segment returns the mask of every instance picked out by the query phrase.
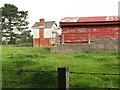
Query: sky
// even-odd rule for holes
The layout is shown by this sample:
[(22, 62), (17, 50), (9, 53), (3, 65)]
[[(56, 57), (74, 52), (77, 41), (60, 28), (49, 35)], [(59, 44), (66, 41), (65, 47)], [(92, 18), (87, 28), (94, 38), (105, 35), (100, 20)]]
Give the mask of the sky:
[(44, 18), (46, 22), (47, 21), (56, 21), (58, 23), (62, 18), (67, 17), (82, 17), (99, 16), (118, 16), (118, 3), (120, 0), (0, 0), (0, 7), (3, 7), (5, 3), (10, 4), (12, 4), (16, 6), (21, 11), (28, 11), (29, 16), (28, 21), (30, 22), (29, 27), (30, 30), (32, 26), (35, 22), (38, 22), (40, 18)]

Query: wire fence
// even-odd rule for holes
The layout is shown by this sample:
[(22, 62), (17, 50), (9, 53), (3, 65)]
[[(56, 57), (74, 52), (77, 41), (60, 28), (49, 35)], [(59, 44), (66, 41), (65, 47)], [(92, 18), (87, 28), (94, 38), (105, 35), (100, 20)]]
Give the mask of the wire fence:
[[(117, 73), (85, 73), (85, 72), (69, 72), (70, 74), (73, 74), (73, 75), (84, 75), (85, 76), (85, 75), (92, 75), (93, 76), (94, 75), (96, 77), (97, 74), (99, 78), (99, 76), (102, 76), (102, 78), (104, 78), (104, 76), (115, 76), (115, 78), (117, 78), (118, 80), (116, 82), (118, 82), (119, 85), (119, 76), (120, 76), (120, 74)], [(102, 87), (102, 84), (101, 87), (97, 87), (97, 86), (81, 86), (81, 85), (70, 85), (71, 87), (74, 87), (74, 88), (89, 88), (90, 89), (91, 88), (91, 89), (94, 89), (97, 88), (97, 89), (116, 89), (116, 90), (120, 89), (120, 86), (117, 87), (114, 87), (114, 88), (110, 87), (109, 85), (108, 87), (105, 86), (105, 87)], [(89, 83), (89, 80), (91, 80), (91, 78), (89, 78), (90, 76), (85, 79), (88, 80)], [(77, 78), (78, 80), (82, 78)], [(93, 83), (96, 83), (97, 81)], [(81, 76), (80, 76), (81, 77)], [(93, 78), (93, 77), (92, 77)], [(106, 78), (106, 77), (105, 77)], [(106, 79), (107, 80), (107, 79)], [(109, 80), (109, 79), (108, 80)], [(107, 82), (107, 81), (106, 81)], [(108, 82), (109, 82), (109, 81)]]
[[(52, 87), (57, 87), (57, 71), (50, 71), (36, 70), (32, 70), (16, 69), (12, 70), (10, 69), (4, 69), (2, 70), (4, 74), (2, 82), (3, 82), (3, 89), (4, 87), (7, 88), (14, 87), (25, 88), (23, 87), (27, 88), (31, 87), (32, 88), (40, 88), (49, 87), (47, 86)], [(9, 76), (7, 74), (5, 77), (6, 72), (9, 72), (10, 74), (14, 74)], [(54, 79), (53, 81), (49, 81), (52, 79)], [(9, 85), (12, 84), (11, 86)], [(14, 75), (16, 76), (13, 76)]]
[[(26, 70), (22, 69), (10, 70), (8, 69), (6, 70), (2, 69), (4, 70), (0, 70), (1, 71), (15, 71), (24, 72), (22, 73), (27, 72), (52, 72), (50, 73), (54, 72), (52, 73), (57, 73), (57, 71), (50, 71), (38, 70)], [(92, 74), (105, 75), (120, 75), (120, 74), (116, 73), (117, 74), (107, 73), (91, 73), (79, 72), (70, 72), (68, 73), (75, 74)]]
[[(88, 86), (84, 87), (80, 85), (74, 85), (70, 84), (69, 79), (69, 74), (72, 75), (99, 75), (106, 76), (104, 75), (115, 76), (119, 76), (120, 74), (118, 73), (94, 73), (78, 72), (73, 72), (69, 71), (69, 69), (65, 67), (61, 67), (63, 68), (58, 68), (58, 70), (56, 71), (52, 71), (36, 70), (32, 70), (16, 69), (13, 70), (9, 69), (4, 69), (0, 71), (3, 71), (3, 73), (7, 72), (11, 72), (11, 74), (16, 75), (18, 75), (18, 77), (16, 76), (13, 76), (11, 75), (12, 78), (10, 80), (10, 77), (3, 76), (3, 80), (0, 80), (1, 81), (3, 82), (3, 87), (12, 87), (6, 83), (13, 84), (13, 85), (13, 87), (17, 85), (20, 87), (18, 88), (26, 87), (27, 84), (27, 87), (38, 88), (42, 88), (40, 87), (45, 88), (45, 87), (52, 88), (62, 88), (60, 87), (65, 88), (102, 88), (100, 87), (96, 87), (90, 86), (90, 87)], [(35, 73), (31, 75), (32, 74), (27, 74), (31, 72)], [(17, 80), (12, 79), (15, 77), (16, 79)], [(13, 71), (14, 73), (14, 74), (12, 73)], [(116, 87), (119, 88), (120, 88), (120, 87)], [(19, 79), (17, 78), (19, 77)], [(12, 83), (16, 83), (14, 84)]]
[(120, 75), (120, 74), (116, 74), (106, 73), (90, 73), (78, 72), (70, 72), (68, 73), (77, 74), (89, 74), (102, 75)]
[[(2, 71), (19, 71), (19, 72), (57, 72), (57, 71), (42, 71), (42, 70), (24, 70), (24, 69), (9, 70), (9, 69), (5, 70), (3, 69)], [(1, 70), (0, 71), (1, 71)]]

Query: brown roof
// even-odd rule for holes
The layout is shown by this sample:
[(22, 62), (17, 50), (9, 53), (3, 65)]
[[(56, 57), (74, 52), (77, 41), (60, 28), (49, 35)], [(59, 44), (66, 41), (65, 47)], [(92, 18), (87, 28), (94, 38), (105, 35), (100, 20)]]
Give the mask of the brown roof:
[[(44, 24), (44, 28), (51, 28), (52, 26), (55, 22), (56, 21), (45, 21)], [(38, 28), (40, 26), (40, 22), (36, 22), (32, 27), (33, 28)]]

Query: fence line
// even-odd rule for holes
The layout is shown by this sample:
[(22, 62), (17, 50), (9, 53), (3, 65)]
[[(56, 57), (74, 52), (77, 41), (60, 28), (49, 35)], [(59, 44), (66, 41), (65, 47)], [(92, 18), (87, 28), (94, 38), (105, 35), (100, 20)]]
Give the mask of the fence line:
[[(65, 67), (59, 67), (57, 71), (45, 71), (41, 70), (43, 71), (38, 70), (40, 71), (26, 70), (22, 69), (10, 70), (4, 70), (6, 69), (0, 70), (1, 71), (18, 71), (22, 73), (27, 72), (53, 72), (51, 73), (56, 72), (58, 72), (58, 84), (54, 83), (55, 84), (43, 84), (46, 85), (58, 85), (58, 89), (63, 90), (67, 90), (69, 87), (69, 74), (86, 74), (99, 75), (120, 75), (120, 74), (116, 74), (104, 73), (91, 73), (77, 72), (69, 72), (69, 68)], [(13, 82), (20, 83), (27, 83), (34, 84), (32, 83), (37, 84), (38, 84), (40, 83), (28, 82), (23, 82), (11, 81), (7, 81), (3, 80), (2, 82), (7, 82), (5, 83), (10, 82), (8, 83), (12, 82), (15, 83)], [(86, 87), (74, 86), (77, 88), (101, 88), (99, 87)]]
[[(101, 88), (99, 87), (84, 87), (85, 88)], [(77, 86), (75, 87), (77, 88), (83, 88), (83, 87)], [(75, 86), (71, 85), (72, 86), (74, 87)]]
[(68, 73), (77, 74), (91, 74), (104, 75), (120, 75), (120, 74), (116, 74), (104, 73), (90, 73), (78, 72), (70, 72)]
[(56, 71), (49, 71), (37, 70), (39, 71), (35, 70), (37, 71), (29, 70), (20, 69), (12, 70), (3, 70), (5, 69), (1, 70), (0, 71), (14, 71), (27, 72), (58, 72)]
[[(33, 82), (26, 82), (22, 81), (20, 82), (16, 81), (12, 81), (0, 80), (0, 81), (9, 83), (13, 82), (14, 83), (18, 83), (31, 84), (37, 84), (39, 83)], [(49, 84), (39, 84), (42, 85), (58, 85), (55, 83), (51, 83)]]
[[(82, 90), (82, 88), (84, 89), (84, 88), (89, 88), (90, 89), (91, 90), (91, 89), (102, 89), (103, 90), (105, 89), (106, 90), (110, 89), (111, 90), (115, 89), (115, 90), (119, 90), (119, 88), (107, 88), (107, 87), (106, 88), (102, 88), (102, 87), (92, 87), (92, 86), (91, 87), (81, 87), (81, 86), (75, 86), (76, 88), (81, 88), (81, 90)], [(75, 87), (72, 84), (71, 86)], [(90, 89), (90, 88), (92, 88)]]
[[(0, 71), (14, 71), (27, 72), (56, 72), (57, 74), (57, 71), (49, 71), (37, 70), (39, 71), (35, 70), (37, 71), (29, 70), (20, 69), (12, 70), (3, 70), (5, 69), (1, 70)], [(103, 75), (120, 75), (120, 74), (115, 73), (117, 74), (109, 73), (92, 73), (80, 72), (70, 72), (68, 73), (75, 74), (90, 74)]]

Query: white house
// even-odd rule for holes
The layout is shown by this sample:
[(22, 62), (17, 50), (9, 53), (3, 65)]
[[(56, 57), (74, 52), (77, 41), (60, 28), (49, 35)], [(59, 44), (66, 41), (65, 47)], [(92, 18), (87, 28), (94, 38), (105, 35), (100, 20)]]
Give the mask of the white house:
[(33, 45), (34, 47), (41, 46), (53, 46), (51, 45), (55, 44), (55, 42), (56, 36), (61, 34), (61, 30), (57, 25), (55, 22), (56, 21), (44, 21), (44, 19), (40, 19), (40, 22), (37, 22), (32, 26), (33, 30)]

